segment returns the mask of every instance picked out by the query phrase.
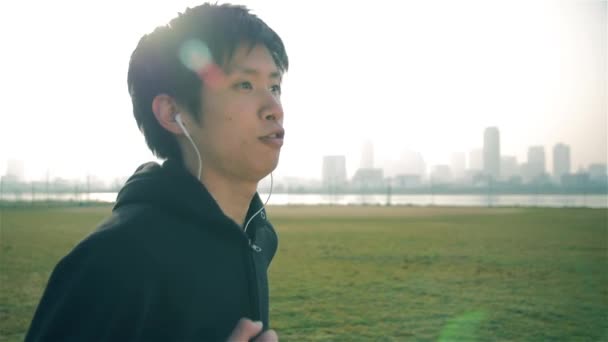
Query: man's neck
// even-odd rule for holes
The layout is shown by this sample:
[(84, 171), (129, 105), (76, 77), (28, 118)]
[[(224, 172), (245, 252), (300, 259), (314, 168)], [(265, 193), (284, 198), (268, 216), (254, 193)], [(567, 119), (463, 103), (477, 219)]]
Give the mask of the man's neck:
[[(203, 168), (201, 177), (201, 181), (207, 190), (209, 192), (225, 215), (234, 221), (240, 226), (243, 226), (251, 201), (257, 190), (257, 184), (254, 182), (238, 181), (225, 176), (217, 172)], [(194, 169), (190, 164), (185, 166), (195, 178), (198, 177), (198, 168)]]
[(257, 188), (255, 184), (251, 184), (237, 183), (233, 181), (226, 181), (226, 179), (211, 180), (212, 177), (203, 177), (203, 183), (209, 192), (216, 201), (224, 214), (236, 222), (239, 226), (243, 226), (252, 199), (255, 194)]

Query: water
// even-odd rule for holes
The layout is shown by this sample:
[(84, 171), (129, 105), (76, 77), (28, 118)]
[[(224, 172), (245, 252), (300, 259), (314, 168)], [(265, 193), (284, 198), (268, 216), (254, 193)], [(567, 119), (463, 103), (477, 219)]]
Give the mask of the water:
[[(542, 207), (577, 207), (608, 208), (608, 195), (604, 194), (582, 195), (560, 194), (542, 195), (469, 195), (436, 195), (426, 194), (404, 195), (390, 195), (390, 205), (403, 205), (426, 206), (430, 205), (443, 206), (519, 206)], [(327, 194), (292, 194), (274, 193), (268, 203), (274, 205), (387, 205), (387, 194), (368, 194), (364, 195), (358, 194), (333, 195)], [(36, 193), (33, 197), (33, 201), (43, 201), (47, 200), (60, 201), (71, 201), (76, 202), (85, 201), (114, 202), (118, 193), (92, 193), (88, 194), (82, 193), (48, 194)], [(8, 194), (4, 193), (0, 200), (13, 201), (32, 201), (31, 193), (15, 194)], [(260, 193), (262, 200), (266, 202), (267, 194)]]
[[(391, 195), (390, 200), (390, 205), (403, 205), (426, 206), (430, 205), (445, 206), (519, 206), (542, 207), (577, 207), (608, 208), (608, 195), (491, 195), (443, 195), (417, 194), (415, 195)], [(387, 205), (387, 195), (360, 195), (356, 194), (340, 195), (312, 194), (273, 194), (268, 204), (281, 205), (313, 205), (317, 204), (332, 205)], [(261, 194), (262, 200), (266, 200), (267, 194)]]
[(48, 200), (53, 201), (78, 202), (85, 201), (92, 201), (113, 203), (116, 200), (117, 192), (109, 192), (107, 193), (89, 193), (91, 194), (81, 193), (77, 194), (73, 193), (52, 193), (48, 194), (42, 193), (22, 193), (18, 194), (12, 193), (4, 193), (0, 199), (6, 201), (24, 201), (28, 202), (35, 201), (44, 201)]

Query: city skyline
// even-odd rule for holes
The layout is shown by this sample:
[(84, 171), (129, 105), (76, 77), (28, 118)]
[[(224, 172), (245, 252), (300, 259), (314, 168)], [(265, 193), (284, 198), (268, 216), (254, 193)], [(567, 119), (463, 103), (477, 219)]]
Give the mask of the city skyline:
[[(451, 159), (444, 163), (430, 164), (425, 161), (424, 155), (416, 151), (404, 150), (399, 160), (384, 161), (378, 162), (374, 157), (377, 153), (373, 141), (369, 139), (365, 140), (360, 146), (359, 157), (357, 166), (349, 168), (348, 157), (342, 154), (326, 155), (321, 156), (320, 171), (318, 177), (312, 174), (305, 177), (296, 177), (288, 175), (281, 175), (276, 178), (280, 180), (291, 179), (298, 179), (318, 180), (324, 184), (328, 174), (332, 174), (332, 170), (339, 170), (335, 182), (342, 185), (358, 177), (357, 173), (363, 169), (377, 169), (382, 170), (381, 178), (403, 175), (419, 175), (424, 179), (432, 176), (434, 172), (443, 173), (450, 172), (450, 177), (461, 179), (466, 175), (471, 176), (471, 172), (489, 175), (496, 179), (506, 180), (513, 176), (521, 176), (525, 181), (541, 174), (551, 176), (588, 172), (590, 168), (600, 165), (606, 167), (608, 163), (599, 161), (593, 161), (586, 165), (581, 165), (577, 168), (572, 167), (572, 157), (570, 145), (561, 142), (556, 142), (548, 149), (543, 145), (529, 145), (526, 152), (526, 158), (522, 159), (501, 153), (500, 128), (492, 126), (484, 129), (482, 139), (484, 144), (488, 144), (489, 151), (473, 148), (466, 152), (459, 151), (451, 152)], [(21, 182), (44, 181), (51, 179), (81, 180), (92, 177), (97, 181), (107, 183), (114, 182), (118, 179), (125, 179), (130, 175), (115, 175), (111, 177), (101, 177), (92, 172), (76, 177), (63, 177), (59, 175), (52, 175), (48, 171), (44, 177), (36, 179), (26, 177), (26, 171), (27, 167), (24, 161), (14, 158), (7, 161), (5, 170), (0, 176)], [(487, 166), (486, 159), (493, 165)]]
[[(474, 149), (469, 152), (469, 159), (464, 152), (453, 152), (449, 163), (426, 165), (423, 155), (416, 152), (410, 151), (411, 155), (418, 156), (418, 160), (412, 159), (405, 163), (401, 159), (401, 164), (396, 169), (381, 163), (378, 167), (369, 166), (378, 164), (371, 158), (375, 152), (373, 145), (369, 140), (364, 143), (361, 150), (361, 162), (354, 172), (346, 172), (346, 157), (342, 155), (325, 156), (324, 159), (340, 160), (340, 173), (354, 174), (351, 178), (355, 179), (360, 171), (374, 168), (387, 172), (389, 177), (408, 175), (419, 175), (423, 177), (433, 177), (433, 173), (448, 175), (451, 178), (460, 180), (477, 175), (488, 176), (496, 180), (508, 180), (514, 177), (520, 177), (525, 182), (533, 181), (537, 177), (550, 177), (559, 184), (562, 175), (582, 173), (597, 173), (597, 167), (603, 168), (603, 176), (608, 176), (606, 169), (607, 163), (603, 162), (593, 162), (572, 170), (570, 146), (561, 142), (557, 142), (548, 150), (542, 145), (532, 145), (528, 147), (526, 159), (521, 160), (516, 157), (501, 153), (500, 131), (498, 127), (486, 127), (483, 132), (484, 147), (480, 149)], [(324, 163), (322, 180), (330, 167)]]

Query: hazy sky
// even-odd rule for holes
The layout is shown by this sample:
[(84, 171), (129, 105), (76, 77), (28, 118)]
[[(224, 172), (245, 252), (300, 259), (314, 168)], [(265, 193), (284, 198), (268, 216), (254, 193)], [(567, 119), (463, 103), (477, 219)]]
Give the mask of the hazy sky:
[[(484, 127), (499, 126), (503, 155), (513, 155), (525, 163), (528, 145), (544, 145), (550, 166), (552, 145), (561, 141), (571, 146), (573, 168), (607, 160), (607, 10), (607, 1), (270, 1), (242, 1), (282, 36), (290, 58), (290, 70), (285, 79), (283, 98), (287, 136), (276, 176), (320, 177), (323, 154), (346, 154), (349, 176), (359, 166), (361, 145), (366, 138), (374, 140), (376, 165), (398, 157), (403, 149), (422, 152), (428, 164), (448, 164), (452, 153), (481, 147)], [(197, 1), (39, 1), (3, 2), (0, 9), (0, 37), (3, 44), (0, 67), (0, 89), (2, 96), (0, 135), (0, 174), (4, 173), (7, 158), (24, 159), (28, 178), (41, 178), (49, 168), (51, 176), (82, 177), (89, 173), (105, 177), (129, 175), (141, 162), (154, 160), (135, 124), (126, 85), (128, 59), (141, 35), (164, 23)]]

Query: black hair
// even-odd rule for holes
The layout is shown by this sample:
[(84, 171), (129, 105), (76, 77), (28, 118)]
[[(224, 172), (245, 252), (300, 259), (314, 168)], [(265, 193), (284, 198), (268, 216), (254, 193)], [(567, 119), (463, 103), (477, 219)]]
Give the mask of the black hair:
[(181, 153), (175, 137), (158, 123), (152, 110), (152, 101), (158, 94), (167, 94), (197, 118), (201, 110), (201, 90), (204, 85), (196, 70), (190, 70), (179, 57), (180, 50), (186, 42), (195, 41), (200, 42), (207, 47), (214, 62), (224, 67), (231, 59), (239, 44), (246, 43), (251, 45), (262, 44), (269, 50), (279, 71), (283, 73), (288, 70), (288, 58), (281, 38), (265, 23), (245, 7), (227, 4), (222, 5), (206, 3), (182, 12), (167, 25), (158, 27), (153, 32), (143, 36), (131, 56), (129, 66), (127, 83), (133, 106), (133, 113), (138, 126), (144, 135), (148, 146), (157, 157), (164, 159), (181, 159)]

